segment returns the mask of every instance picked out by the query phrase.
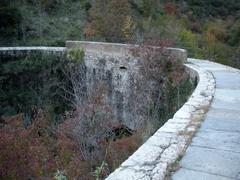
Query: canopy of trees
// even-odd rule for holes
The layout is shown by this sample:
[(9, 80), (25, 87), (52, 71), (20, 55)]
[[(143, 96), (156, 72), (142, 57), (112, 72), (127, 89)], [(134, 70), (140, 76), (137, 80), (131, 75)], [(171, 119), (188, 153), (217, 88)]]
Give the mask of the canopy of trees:
[(166, 39), (171, 39), (175, 41), (175, 46), (185, 48), (189, 50), (190, 56), (213, 60), (237, 67), (239, 67), (239, 58), (235, 55), (238, 51), (239, 45), (239, 40), (240, 2), (237, 0), (212, 0), (208, 1), (188, 0), (173, 0), (169, 1), (163, 0), (106, 0), (102, 1), (98, 0), (85, 0), (81, 1), (69, 0), (44, 0), (38, 1), (32, 0), (10, 1), (4, 0), (0, 2), (0, 46), (31, 45), (37, 45), (64, 46), (65, 40), (88, 40), (118, 42), (129, 42), (134, 43), (155, 38)]

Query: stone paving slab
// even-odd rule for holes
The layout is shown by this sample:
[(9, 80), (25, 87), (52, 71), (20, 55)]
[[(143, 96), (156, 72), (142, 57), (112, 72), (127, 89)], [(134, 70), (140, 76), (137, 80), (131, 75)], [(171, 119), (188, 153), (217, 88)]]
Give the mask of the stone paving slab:
[(240, 153), (240, 139), (239, 132), (230, 132), (211, 130), (200, 130), (197, 134), (193, 139), (192, 145), (196, 146), (200, 146), (214, 149), (227, 150), (225, 151)]
[(213, 130), (231, 132), (235, 132), (240, 133), (240, 118), (239, 111), (235, 110), (236, 111), (232, 110), (215, 109), (213, 112), (209, 113), (204, 122), (201, 128), (207, 130)]
[[(221, 150), (211, 149), (194, 146), (189, 146), (186, 153), (185, 157), (182, 159), (181, 163), (181, 167), (194, 170), (218, 175), (236, 179), (239, 175), (240, 169), (240, 158), (239, 153), (226, 152), (226, 151)], [(177, 170), (175, 177), (176, 180), (178, 180), (178, 172)]]
[(228, 102), (240, 102), (240, 88), (238, 89), (217, 89), (215, 92), (215, 99), (217, 99)]
[[(217, 108), (229, 110), (239, 110), (240, 112), (240, 87), (239, 90), (235, 89), (221, 89), (217, 88), (215, 92), (215, 94), (214, 99), (212, 103), (211, 108)], [(240, 77), (240, 74), (239, 75)]]
[(182, 168), (182, 169), (177, 175), (173, 175), (172, 179), (174, 180), (178, 179), (176, 180), (234, 180), (233, 178), (225, 177), (217, 175), (209, 174), (204, 172), (196, 171), (188, 169)]
[[(216, 108), (218, 109), (212, 108), (208, 111), (208, 112), (206, 116), (206, 118), (209, 118), (223, 120), (233, 120), (240, 121), (240, 119), (239, 110), (232, 110), (224, 109)], [(205, 124), (204, 122), (203, 125)]]
[(216, 99), (218, 98), (214, 99), (212, 104), (211, 107), (216, 109), (220, 109), (233, 110), (239, 110), (240, 112), (240, 101), (224, 101), (220, 99)]

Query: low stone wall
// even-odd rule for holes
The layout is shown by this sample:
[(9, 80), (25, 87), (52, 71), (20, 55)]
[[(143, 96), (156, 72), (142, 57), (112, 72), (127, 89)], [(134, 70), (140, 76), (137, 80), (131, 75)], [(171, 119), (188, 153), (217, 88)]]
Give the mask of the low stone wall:
[(175, 114), (172, 119), (170, 119), (152, 136), (131, 156), (127, 160), (121, 164), (122, 165), (106, 178), (108, 180), (138, 180), (142, 179), (147, 180), (160, 180), (167, 179), (171, 172), (177, 168), (178, 162), (181, 158), (190, 142), (191, 142), (192, 137), (197, 130), (201, 123), (201, 121), (208, 110), (214, 95), (215, 91), (215, 79), (211, 73), (198, 67), (198, 66), (191, 64), (186, 64), (191, 76), (193, 77), (197, 76), (198, 80), (198, 84), (195, 90), (189, 99)]
[(98, 52), (104, 54), (113, 55), (117, 55), (124, 56), (129, 55), (129, 48), (130, 46), (133, 47), (133, 45), (122, 44), (116, 43), (96, 42), (88, 41), (67, 41), (66, 44), (66, 48), (72, 48), (78, 46), (80, 46), (85, 49), (86, 52)]
[[(130, 56), (129, 49), (138, 46), (136, 45), (128, 44), (112, 43), (100, 42), (82, 41), (67, 41), (66, 43), (66, 47), (69, 48), (80, 46), (84, 48), (86, 52), (99, 52), (103, 54), (113, 55), (124, 56)], [(167, 48), (173, 56), (177, 57), (180, 60), (184, 62), (186, 62), (187, 58), (187, 54), (186, 50), (177, 48)]]
[(39, 46), (41, 47), (0, 47), (0, 59), (7, 56), (15, 57), (19, 57), (36, 52), (41, 52), (49, 54), (63, 55), (65, 52), (66, 47), (45, 47)]

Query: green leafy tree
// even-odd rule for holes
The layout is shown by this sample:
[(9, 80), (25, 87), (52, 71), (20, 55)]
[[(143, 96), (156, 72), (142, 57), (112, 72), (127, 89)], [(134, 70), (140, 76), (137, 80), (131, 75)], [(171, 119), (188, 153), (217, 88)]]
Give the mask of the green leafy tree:
[(232, 46), (240, 46), (240, 20), (237, 20), (234, 24), (230, 29), (228, 44)]
[(129, 4), (128, 0), (120, 0), (122, 1), (114, 0), (96, 0), (93, 5), (90, 11), (90, 20), (87, 24), (84, 30), (86, 36), (89, 37), (103, 38), (109, 41), (122, 41), (122, 39), (129, 39), (133, 33), (134, 27), (133, 19), (132, 17), (130, 4)]

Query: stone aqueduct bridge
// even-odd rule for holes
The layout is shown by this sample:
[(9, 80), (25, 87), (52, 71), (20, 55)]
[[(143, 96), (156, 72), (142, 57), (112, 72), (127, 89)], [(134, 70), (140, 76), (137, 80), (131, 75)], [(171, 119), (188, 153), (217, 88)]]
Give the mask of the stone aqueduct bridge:
[[(183, 180), (240, 180), (240, 71), (226, 66), (208, 61), (186, 58), (186, 51), (179, 49), (171, 49), (172, 53), (178, 56), (180, 60), (186, 61), (185, 65), (191, 76), (198, 78), (198, 85), (189, 99), (174, 115), (172, 119), (170, 119), (131, 156), (117, 169), (106, 179), (111, 180), (162, 180), (166, 179)], [(86, 49), (86, 52), (90, 55), (97, 52), (103, 54), (113, 56), (125, 54), (127, 45), (118, 44), (87, 42), (67, 42), (67, 48), (79, 44)], [(14, 55), (19, 55), (33, 51), (43, 51), (49, 53), (64, 53), (65, 48), (34, 47), (28, 48), (22, 47), (20, 48), (0, 48), (0, 57), (8, 54)], [(111, 61), (111, 63), (126, 67), (131, 71), (134, 65), (120, 59), (116, 61)], [(122, 88), (122, 92), (126, 91), (126, 87)], [(114, 74), (123, 73), (116, 71)]]

